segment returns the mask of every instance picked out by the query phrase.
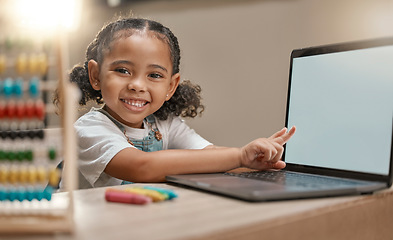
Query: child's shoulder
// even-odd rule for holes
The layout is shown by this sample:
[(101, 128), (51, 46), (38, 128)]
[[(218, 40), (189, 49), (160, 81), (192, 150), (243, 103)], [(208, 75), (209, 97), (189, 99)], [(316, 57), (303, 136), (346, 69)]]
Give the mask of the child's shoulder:
[(174, 121), (179, 121), (180, 119), (181, 118), (172, 114), (169, 114), (167, 118), (164, 120), (160, 119), (157, 117), (153, 115), (151, 115), (147, 118), (151, 118), (151, 116), (154, 116), (155, 122), (162, 124), (169, 124)]
[(176, 116), (172, 114), (170, 114), (166, 120), (161, 120), (156, 117), (155, 116), (155, 120), (158, 126), (164, 127), (169, 129), (170, 128), (175, 128), (181, 125), (186, 124), (184, 118), (183, 120), (180, 116)]
[(112, 125), (112, 123), (110, 119), (98, 110), (100, 108), (96, 108), (92, 107), (91, 110), (80, 117), (78, 118), (74, 125), (77, 126), (84, 126), (103, 125), (108, 125), (106, 124)]

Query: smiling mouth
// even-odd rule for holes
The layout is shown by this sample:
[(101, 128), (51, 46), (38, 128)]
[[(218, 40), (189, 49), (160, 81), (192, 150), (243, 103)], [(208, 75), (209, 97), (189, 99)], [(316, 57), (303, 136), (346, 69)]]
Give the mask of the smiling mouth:
[(131, 106), (138, 107), (140, 108), (148, 104), (149, 103), (148, 101), (140, 100), (131, 100), (121, 99), (121, 101)]

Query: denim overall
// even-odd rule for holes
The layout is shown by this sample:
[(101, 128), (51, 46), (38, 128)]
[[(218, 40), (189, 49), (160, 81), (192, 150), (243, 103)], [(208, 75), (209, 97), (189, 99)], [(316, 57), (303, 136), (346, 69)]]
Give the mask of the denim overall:
[[(129, 138), (133, 144), (133, 146), (142, 151), (147, 152), (152, 152), (162, 150), (163, 145), (162, 138), (161, 140), (157, 140), (155, 136), (157, 130), (159, 129), (152, 127), (147, 136), (142, 139), (135, 139)], [(125, 129), (123, 125), (121, 124), (115, 119), (105, 111), (101, 109), (97, 109), (97, 110), (107, 116), (123, 133), (125, 133)], [(153, 115), (148, 115), (145, 119), (150, 125), (151, 126), (155, 125), (155, 119)], [(122, 185), (131, 183), (133, 182), (124, 181), (123, 180)]]

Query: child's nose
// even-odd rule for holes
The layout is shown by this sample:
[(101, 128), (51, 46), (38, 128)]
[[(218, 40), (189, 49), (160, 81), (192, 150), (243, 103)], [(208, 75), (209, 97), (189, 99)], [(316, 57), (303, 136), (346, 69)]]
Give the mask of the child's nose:
[(137, 76), (131, 80), (128, 84), (127, 86), (128, 90), (132, 91), (141, 92), (146, 91), (146, 79), (142, 76)]

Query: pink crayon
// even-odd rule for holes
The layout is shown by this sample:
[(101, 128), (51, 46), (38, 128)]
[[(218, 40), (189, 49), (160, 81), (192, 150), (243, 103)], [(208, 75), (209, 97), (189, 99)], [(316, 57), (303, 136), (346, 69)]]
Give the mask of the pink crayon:
[(123, 191), (119, 190), (114, 190), (108, 189), (105, 193), (105, 199), (110, 202), (124, 203), (135, 204), (146, 204), (152, 202), (152, 199), (146, 196), (138, 194)]

